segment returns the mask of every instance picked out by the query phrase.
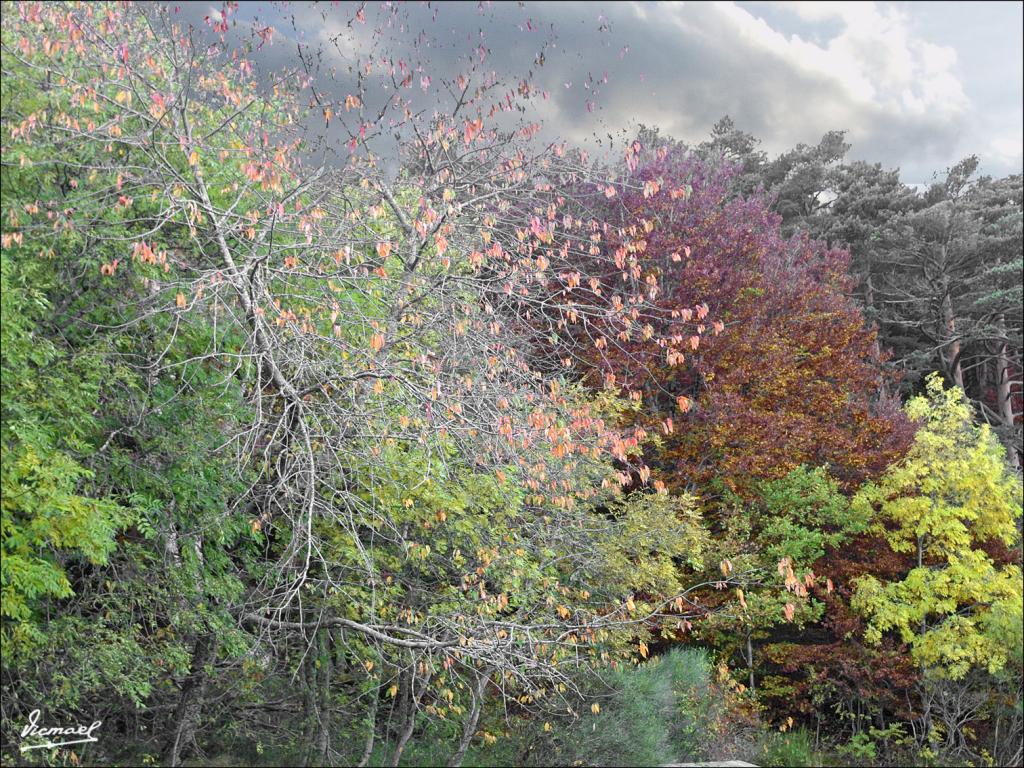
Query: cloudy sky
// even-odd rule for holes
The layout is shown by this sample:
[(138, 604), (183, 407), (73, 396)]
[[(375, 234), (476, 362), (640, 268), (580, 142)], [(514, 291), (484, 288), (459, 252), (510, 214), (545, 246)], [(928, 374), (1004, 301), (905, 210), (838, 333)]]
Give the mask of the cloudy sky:
[[(456, 71), (455, 50), (483, 32), (491, 69), (530, 68), (547, 35), (555, 37), (534, 79), (551, 94), (538, 108), (548, 130), (580, 143), (643, 123), (690, 143), (703, 140), (716, 120), (727, 113), (739, 127), (762, 139), (762, 147), (773, 154), (801, 142), (814, 143), (829, 129), (847, 129), (852, 157), (901, 168), (904, 181), (921, 184), (967, 154), (979, 154), (984, 172), (999, 175), (1021, 172), (1024, 136), (1021, 2), (802, 3), (798, 2), (624, 2), (494, 3), (481, 12), (476, 3), (443, 2), (410, 6), (406, 13), (412, 30), (420, 25), (436, 38), (434, 72)], [(347, 26), (359, 4), (343, 3), (318, 5), (290, 4), (283, 8), (243, 2), (239, 18), (259, 16), (281, 30), (273, 56), (283, 55), (292, 36), (320, 42)], [(185, 12), (211, 8), (204, 3)], [(445, 47), (445, 38), (462, 44)]]

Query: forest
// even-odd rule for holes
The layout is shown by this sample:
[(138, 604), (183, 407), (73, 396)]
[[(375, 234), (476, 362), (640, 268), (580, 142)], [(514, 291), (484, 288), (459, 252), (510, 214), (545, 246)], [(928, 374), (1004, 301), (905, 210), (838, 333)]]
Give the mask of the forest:
[(1022, 176), (988, 177), (972, 155), (917, 186), (882, 164), (851, 160), (843, 128), (772, 154), (727, 116), (696, 143), (644, 126), (588, 149), (549, 133), (535, 114), (549, 96), (536, 81), (554, 47), (512, 72), (493, 71), (484, 41), (455, 41), (447, 69), (433, 63), (442, 29), (420, 28), (403, 4), (318, 3), (308, 8), (330, 32), (296, 46), (283, 10), (277, 26), (245, 21), (236, 2), (212, 5), (203, 24), (186, 23), (174, 4), (4, 2), (2, 8), (2, 331), (2, 610), (2, 758), (4, 765), (647, 765), (733, 759), (760, 765), (1011, 766), (1024, 763), (1024, 627), (1022, 586)]

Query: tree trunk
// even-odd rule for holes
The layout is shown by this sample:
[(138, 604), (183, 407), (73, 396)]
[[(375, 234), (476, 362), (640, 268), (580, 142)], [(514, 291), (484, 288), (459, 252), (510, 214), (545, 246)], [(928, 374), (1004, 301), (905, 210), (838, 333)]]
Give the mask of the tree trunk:
[(409, 708), (392, 757), (391, 764), (392, 768), (396, 768), (399, 764), (401, 757), (408, 742), (413, 732), (415, 725), (416, 714), (415, 705), (409, 706)]
[(946, 333), (949, 338), (947, 356), (947, 372), (957, 386), (965, 392), (961, 363), (961, 344), (957, 335), (956, 324), (950, 295), (947, 291), (943, 299), (942, 307)]
[(391, 766), (395, 768), (399, 765), (400, 760), (406, 746), (414, 731), (417, 711), (421, 699), (426, 690), (429, 681), (425, 680), (421, 689), (417, 694), (416, 687), (416, 681), (415, 660), (410, 664), (407, 706), (401, 731), (392, 757)]
[(747, 660), (749, 672), (749, 685), (751, 694), (755, 694), (755, 678), (751, 634), (748, 632), (746, 636), (746, 642)]
[(161, 764), (173, 767), (180, 766), (183, 752), (190, 746), (195, 746), (195, 736), (203, 704), (203, 696), (206, 680), (206, 666), (213, 661), (215, 654), (215, 637), (211, 632), (198, 636), (193, 650), (189, 674), (182, 685), (181, 692), (174, 719), (176, 724), (173, 734), (162, 755)]
[(330, 726), (330, 691), (332, 667), (332, 661), (327, 639), (328, 629), (322, 628), (317, 631), (315, 645), (307, 659), (308, 676), (307, 713), (307, 745), (306, 766), (320, 766), (329, 764)]
[(883, 352), (879, 336), (881, 332), (874, 308), (874, 290), (870, 268), (864, 280), (865, 290), (865, 304), (867, 314), (876, 332), (870, 351), (871, 360), (877, 371), (877, 382), (880, 394), (884, 397), (888, 396), (888, 385), (882, 364)]
[(460, 768), (473, 736), (476, 732), (490, 670), (485, 670), (478, 674), (474, 685), (471, 690), (472, 702), (469, 717), (464, 725), (462, 737), (456, 751), (450, 759), (448, 763), (449, 768)]
[[(1013, 409), (1011, 370), (1009, 360), (1008, 345), (1005, 340), (1001, 340), (996, 358), (996, 378), (997, 410), (1001, 424), (1006, 431), (1004, 439), (1007, 445), (1007, 459), (1014, 470), (1020, 469), (1020, 460), (1014, 438), (1015, 428)], [(997, 324), (1001, 332), (1005, 337), (1005, 321), (1003, 315), (998, 315)]]
[(375, 739), (376, 727), (376, 718), (379, 706), (379, 700), (380, 694), (379, 690), (375, 690), (371, 702), (371, 709), (368, 717), (369, 729), (366, 740), (363, 754), (356, 768), (365, 768), (369, 761), (373, 751)]

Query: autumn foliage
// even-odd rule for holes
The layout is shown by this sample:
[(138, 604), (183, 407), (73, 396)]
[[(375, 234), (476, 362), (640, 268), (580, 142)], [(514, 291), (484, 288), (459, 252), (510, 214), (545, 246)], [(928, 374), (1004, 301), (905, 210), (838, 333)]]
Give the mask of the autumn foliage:
[[(713, 481), (733, 491), (743, 491), (755, 479), (777, 479), (801, 464), (824, 466), (849, 488), (878, 473), (904, 449), (910, 432), (896, 405), (880, 395), (884, 382), (879, 366), (875, 334), (849, 295), (848, 255), (799, 235), (786, 240), (780, 233), (778, 218), (761, 198), (729, 198), (728, 187), (733, 168), (701, 160), (677, 147), (667, 145), (643, 152), (632, 178), (635, 182), (612, 200), (609, 213), (625, 221), (641, 218), (654, 222), (640, 263), (657, 273), (661, 292), (658, 299), (666, 308), (685, 308), (703, 300), (708, 309), (708, 333), (702, 338), (686, 336), (681, 330), (657, 328), (654, 332), (676, 337), (655, 356), (627, 343), (607, 353), (622, 361), (627, 381), (644, 392), (643, 424), (661, 435), (662, 443), (650, 456), (668, 487), (708, 490)], [(626, 352), (642, 357), (644, 366), (627, 366)]]
[[(290, 38), (229, 1), (190, 27), (175, 5), (4, 3), (2, 104), (2, 521), (3, 757), (20, 759), (18, 726), (45, 700), (48, 716), (70, 723), (87, 713), (119, 736), (85, 754), (108, 762), (180, 764), (208, 755), (259, 763), (432, 763), (493, 762), (495, 743), (509, 764), (616, 754), (617, 731), (599, 751), (575, 750), (571, 734), (629, 720), (642, 698), (621, 693), (632, 684), (656, 692), (674, 735), (733, 722), (762, 735), (811, 724), (858, 747), (877, 721), (886, 737), (977, 762), (988, 759), (973, 734), (1021, 732), (1020, 655), (999, 650), (1019, 636), (1019, 498), (998, 443), (959, 394), (932, 378), (905, 413), (880, 335), (855, 300), (849, 252), (783, 228), (772, 193), (754, 185), (756, 171), (647, 132), (600, 157), (548, 137), (529, 116), (550, 94), (532, 80), (554, 42), (548, 38), (526, 73), (492, 72), (482, 31), (445, 69), (432, 61), (440, 39), (410, 28), (417, 12), (401, 4), (340, 4), (315, 43)], [(1015, 185), (981, 185), (999, 228), (981, 243), (996, 254), (983, 294), (1000, 309), (996, 331), (1016, 327), (1003, 297)], [(998, 335), (996, 396), (1003, 439), (1014, 438), (1016, 357)], [(938, 713), (937, 692), (971, 696), (989, 696), (968, 718)], [(828, 153), (799, 151), (762, 181), (806, 163), (833, 162), (842, 134), (831, 134)], [(641, 754), (667, 762), (670, 737), (658, 735)], [(296, 55), (265, 55), (283, 36)], [(817, 168), (785, 194), (828, 176)]]

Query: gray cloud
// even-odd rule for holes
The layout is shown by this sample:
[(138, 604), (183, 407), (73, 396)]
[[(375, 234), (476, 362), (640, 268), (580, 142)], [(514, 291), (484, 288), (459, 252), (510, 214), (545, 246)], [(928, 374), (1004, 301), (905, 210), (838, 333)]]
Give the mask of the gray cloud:
[[(728, 112), (739, 126), (762, 139), (765, 150), (777, 153), (800, 142), (812, 143), (830, 129), (847, 129), (853, 157), (902, 168), (904, 180), (920, 183), (972, 151), (982, 156), (984, 170), (999, 175), (1021, 171), (1021, 104), (1019, 60), (985, 79), (971, 69), (975, 50), (927, 38), (939, 34), (934, 17), (922, 32), (915, 7), (866, 3), (696, 3), (690, 4), (569, 2), (537, 4), (499, 3), (480, 11), (475, 3), (441, 3), (403, 7), (402, 18), (412, 36), (422, 29), (430, 42), (392, 52), (426, 65), (435, 78), (461, 71), (468, 42), (483, 38), (490, 51), (486, 66), (500, 73), (534, 71), (534, 81), (548, 91), (548, 100), (537, 100), (536, 115), (544, 120), (546, 136), (561, 136), (578, 143), (592, 143), (644, 123), (691, 143), (703, 140), (716, 120)], [(242, 3), (240, 18), (259, 14), (287, 34), (313, 42), (348, 29), (355, 4), (279, 7)], [(995, 25), (999, 9), (988, 8), (989, 33), (1010, 47), (1019, 46), (1019, 28)], [(367, 26), (354, 25), (352, 34), (370, 35), (377, 10), (367, 5)], [(278, 61), (294, 49), (284, 42), (265, 52)], [(348, 63), (335, 54), (325, 62), (344, 68)], [(1020, 12), (1007, 4), (1006, 15), (1010, 25)], [(544, 50), (545, 66), (534, 66), (534, 58)], [(1001, 76), (1006, 85), (1000, 89), (991, 80)], [(554, 47), (544, 47), (552, 28)]]

